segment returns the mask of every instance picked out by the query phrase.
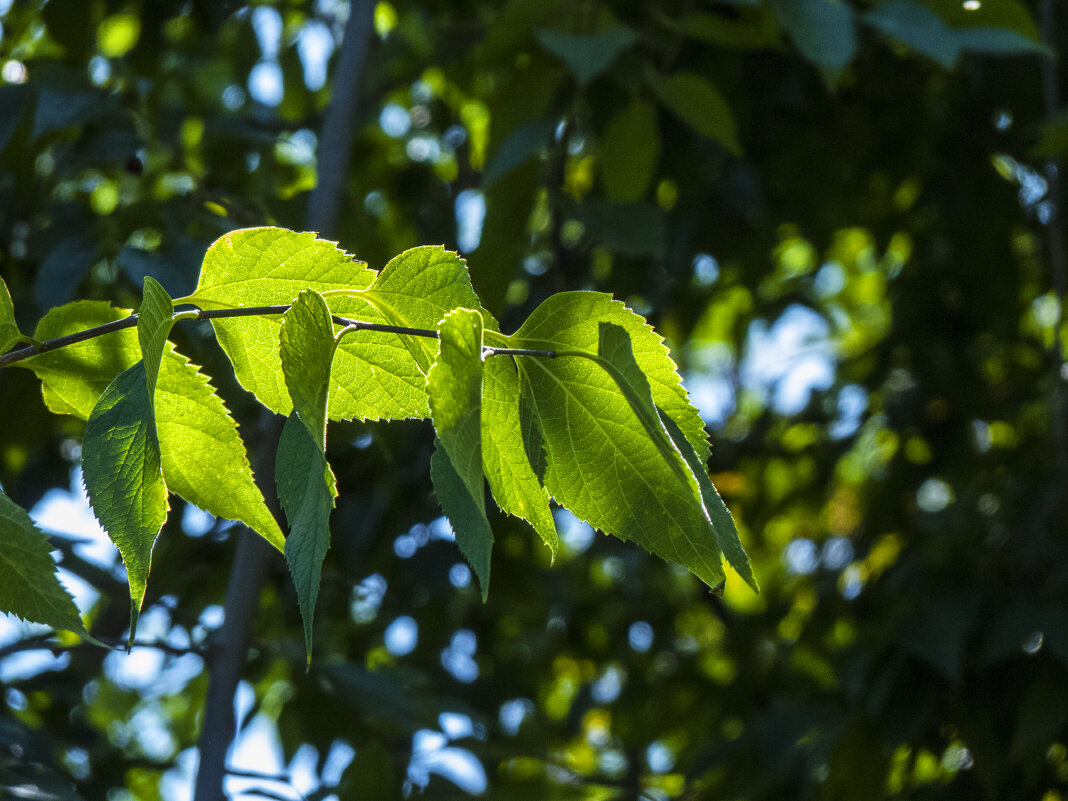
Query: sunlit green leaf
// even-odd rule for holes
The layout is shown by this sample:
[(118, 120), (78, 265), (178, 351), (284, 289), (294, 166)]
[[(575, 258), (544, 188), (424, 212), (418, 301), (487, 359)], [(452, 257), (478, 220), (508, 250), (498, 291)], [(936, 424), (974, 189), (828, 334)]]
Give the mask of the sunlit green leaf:
[(13, 303), (5, 282), (0, 278), (0, 354), (6, 351), (23, 339), (23, 336), (19, 330), (15, 320)]
[(606, 194), (613, 201), (628, 202), (640, 199), (645, 193), (654, 178), (660, 154), (660, 142), (659, 127), (656, 109), (652, 104), (642, 100), (635, 100), (619, 112), (609, 121), (599, 139), (599, 167)]
[(681, 381), (676, 365), (662, 339), (644, 319), (607, 294), (595, 292), (564, 292), (552, 296), (539, 305), (509, 340), (511, 346), (548, 350), (581, 350), (595, 354), (598, 349), (601, 322), (610, 322), (623, 328), (629, 335), (635, 359), (648, 379), (655, 404), (674, 418), (703, 461), (708, 459), (709, 447), (703, 421), (691, 403)]
[(160, 446), (153, 423), (152, 402), (148, 392), (144, 363), (140, 361), (117, 376), (100, 397), (87, 422), (82, 446), (83, 472), (88, 498), (95, 514), (120, 552), (127, 569), (131, 601), (130, 643), (132, 643), (151, 565), (152, 550), (168, 511), (167, 493), (161, 466)]
[(733, 518), (711, 480), (708, 473), (706, 462), (699, 457), (674, 421), (669, 416), (658, 410), (665, 427), (697, 479), (705, 509), (710, 519), (712, 530), (719, 548), (729, 563), (753, 590), (760, 591), (748, 556), (741, 544)]
[(700, 135), (718, 142), (733, 155), (741, 155), (742, 151), (737, 126), (732, 109), (720, 91), (707, 79), (694, 73), (679, 72), (663, 77), (654, 74), (651, 79), (653, 89), (663, 104)]
[[(483, 322), (479, 312), (468, 309), (456, 309), (445, 316), (439, 325), (440, 348), (438, 356), (427, 375), (427, 393), (431, 415), (438, 439), (452, 468), (481, 518), (472, 525), (469, 505), (457, 499), (456, 504), (466, 511), (460, 518), (450, 518), (459, 547), (478, 577), (484, 601), (488, 594), (491, 539), (485, 539), (490, 530), (485, 513), (481, 434), (483, 372), (482, 349)], [(432, 474), (445, 479), (447, 486), (438, 496), (456, 494), (452, 477), (441, 464)]]
[(293, 403), (295, 413), (307, 427), (314, 441), (318, 443), (320, 450), (325, 452), (326, 414), (331, 366), (335, 348), (335, 343), (330, 312), (324, 299), (315, 290), (307, 290), (300, 293), (284, 316), (280, 332), (280, 355), (285, 381)]
[(47, 537), (36, 526), (28, 514), (0, 490), (0, 538), (3, 542), (0, 552), (0, 609), (25, 620), (44, 624), (59, 629), (85, 634), (84, 626), (71, 596), (57, 578), (55, 563), (50, 554), (52, 549)]
[(170, 297), (159, 283), (153, 278), (146, 276), (144, 280), (144, 294), (142, 304), (138, 311), (137, 333), (139, 345), (145, 365), (149, 397), (154, 401), (155, 388), (167, 338), (173, 325), (173, 305)]
[[(604, 370), (590, 370), (589, 358), (561, 355), (556, 358), (518, 357), (525, 392), (532, 406), (543, 438), (546, 455), (545, 487), (558, 502), (599, 529), (638, 543), (655, 554), (685, 566), (714, 589), (722, 583), (724, 576), (719, 549), (710, 533), (708, 519), (693, 484), (693, 476), (686, 481), (653, 442), (614, 379)], [(650, 395), (690, 411), (680, 415), (687, 426), (693, 428), (692, 409), (665, 381), (665, 375), (675, 375), (675, 386), (681, 391), (670, 359), (650, 367), (663, 343), (642, 323), (635, 324), (629, 311), (599, 293), (564, 293), (550, 298), (527, 320), (515, 337), (523, 346), (568, 351), (572, 342), (583, 342), (587, 353), (596, 353), (600, 322), (613, 322), (627, 330), (633, 340), (633, 355), (650, 379)], [(695, 438), (708, 452), (703, 432)], [(552, 329), (564, 334), (552, 339)]]
[[(155, 411), (165, 480), (170, 491), (219, 518), (243, 521), (281, 551), (285, 540), (253, 480), (246, 451), (228, 409), (199, 369), (167, 342), (156, 388)], [(15, 363), (34, 371), (41, 380), (45, 404), (54, 412), (87, 419), (100, 396), (115, 376), (136, 363), (141, 356), (137, 333), (133, 326)], [(95, 301), (79, 301), (50, 310), (36, 327), (35, 337), (46, 340), (130, 317), (130, 311)], [(204, 459), (206, 453), (212, 454), (214, 459)]]
[[(555, 556), (558, 548), (558, 536), (549, 503), (549, 497), (528, 457), (525, 444), (535, 438), (530, 435), (530, 429), (536, 429), (530, 416), (525, 417), (529, 427), (525, 436), (521, 408), (519, 376), (512, 358), (501, 356), (488, 359), (483, 370), (482, 426), (481, 441), (484, 472), (496, 504), (505, 512), (521, 518), (530, 523)], [(536, 440), (538, 451), (540, 458), (540, 442)]]

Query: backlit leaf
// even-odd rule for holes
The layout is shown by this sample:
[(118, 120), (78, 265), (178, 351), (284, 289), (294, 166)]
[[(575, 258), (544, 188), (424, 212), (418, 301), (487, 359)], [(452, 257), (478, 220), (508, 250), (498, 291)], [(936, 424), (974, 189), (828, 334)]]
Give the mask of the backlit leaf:
[(500, 356), (486, 359), (483, 373), (481, 442), (484, 473), (496, 503), (503, 511), (526, 520), (550, 548), (555, 559), (558, 547), (558, 537), (547, 494), (526, 452), (526, 443), (534, 440), (540, 458), (540, 441), (530, 436), (533, 418), (527, 417), (528, 426), (526, 437), (524, 432), (519, 379), (516, 366), (510, 357)]
[(331, 364), (336, 349), (330, 312), (324, 299), (315, 290), (307, 290), (300, 293), (284, 316), (280, 332), (280, 358), (285, 381), (293, 403), (294, 411), (308, 429), (321, 451), (325, 451), (326, 415)]
[(56, 575), (56, 566), (50, 554), (52, 549), (47, 537), (34, 523), (28, 514), (0, 490), (0, 537), (4, 541), (0, 552), (0, 608), (22, 619), (85, 635), (85, 629), (73, 599)]
[[(230, 413), (200, 369), (167, 343), (160, 370), (155, 397), (156, 424), (161, 447), (163, 473), (169, 490), (217, 517), (243, 521), (281, 551), (285, 540), (254, 482), (246, 451)], [(116, 375), (135, 364), (141, 357), (137, 334), (132, 326), (16, 363), (35, 372), (42, 381), (44, 401), (51, 411), (87, 419), (101, 394)], [(35, 338), (46, 340), (129, 317), (130, 311), (96, 301), (79, 301), (50, 310), (36, 327)], [(205, 453), (212, 453), (213, 459), (202, 458)]]
[[(186, 300), (206, 309), (290, 304), (301, 290), (367, 289), (378, 274), (336, 247), (335, 243), (317, 239), (313, 233), (298, 233), (278, 228), (257, 228), (234, 231), (217, 240), (206, 252), (196, 292)], [(396, 335), (364, 332), (347, 339), (335, 356), (335, 378), (330, 389), (329, 419), (358, 418), (367, 419), (425, 417), (424, 377)], [(292, 406), (281, 367), (278, 345), (281, 320), (280, 315), (213, 320), (214, 329), (233, 366), (240, 383), (267, 407), (279, 414), (289, 414)], [(333, 314), (381, 323), (388, 321), (365, 302), (337, 295), (327, 300)], [(361, 376), (358, 386), (353, 380), (357, 373)]]
[(5, 282), (0, 278), (0, 355), (22, 340), (23, 336), (19, 330), (14, 315), (14, 309), (11, 297)]
[(94, 513), (120, 552), (127, 569), (131, 601), (130, 641), (132, 644), (151, 566), (152, 550), (168, 511), (167, 493), (161, 466), (160, 446), (152, 420), (152, 402), (148, 392), (144, 363), (140, 361), (116, 377), (97, 401), (87, 423), (82, 445), (83, 473), (88, 497)]
[(167, 338), (173, 325), (173, 305), (170, 297), (159, 283), (153, 278), (146, 276), (144, 280), (144, 292), (142, 304), (138, 312), (137, 336), (145, 367), (149, 397), (154, 400), (155, 388)]
[(696, 477), (717, 544), (729, 563), (754, 591), (760, 591), (749, 558), (741, 544), (733, 518), (709, 477), (706, 463), (699, 457), (674, 421), (669, 416), (658, 410), (660, 417), (672, 439)]
[(552, 296), (539, 305), (509, 340), (509, 344), (514, 347), (554, 350), (581, 350), (591, 353), (597, 353), (600, 337), (600, 322), (609, 322), (622, 327), (630, 337), (634, 358), (649, 381), (654, 402), (677, 422), (703, 461), (708, 459), (709, 447), (702, 419), (690, 402), (674, 362), (662, 339), (643, 318), (609, 295), (597, 292), (564, 292)]
[[(465, 510), (459, 518), (450, 518), (459, 547), (478, 577), (484, 601), (488, 592), (492, 535), (485, 539), (490, 530), (485, 514), (481, 435), (481, 415), (483, 372), (482, 349), (483, 322), (479, 312), (468, 309), (456, 309), (445, 316), (438, 327), (440, 342), (439, 354), (427, 375), (427, 393), (431, 415), (440, 445), (462, 487), (477, 511), (477, 516), (464, 501), (457, 499), (453, 503)], [(446, 486), (439, 495), (453, 495), (458, 491), (453, 478), (441, 464), (432, 474), (445, 479)], [(472, 516), (482, 518), (472, 523)]]
[[(614, 379), (604, 370), (590, 370), (589, 358), (562, 355), (556, 358), (516, 357), (523, 377), (522, 386), (541, 430), (546, 456), (545, 487), (557, 501), (602, 531), (636, 542), (657, 555), (687, 567), (713, 588), (723, 583), (722, 557), (709, 530), (708, 519), (690, 478), (686, 481), (647, 435), (645, 428)], [(600, 322), (616, 322), (632, 337), (634, 358), (650, 378), (649, 391), (655, 401), (673, 404), (686, 426), (693, 431), (696, 413), (687, 403), (672, 362), (658, 337), (636, 316), (600, 293), (565, 293), (546, 300), (512, 338), (522, 347), (597, 352)], [(702, 427), (694, 439), (708, 451)]]

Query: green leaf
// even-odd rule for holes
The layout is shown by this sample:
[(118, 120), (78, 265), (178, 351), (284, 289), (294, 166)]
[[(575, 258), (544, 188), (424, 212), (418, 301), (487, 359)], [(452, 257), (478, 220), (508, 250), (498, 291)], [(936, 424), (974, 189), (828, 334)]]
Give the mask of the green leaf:
[[(465, 260), (455, 253), (438, 246), (425, 246), (411, 249), (397, 256), (387, 264), (367, 292), (362, 295), (393, 325), (424, 329), (435, 329), (445, 314), (457, 307), (482, 311), (487, 328), (496, 330), (497, 324), (489, 314), (483, 310), (472, 287)], [(427, 372), (436, 355), (437, 346), (432, 339), (404, 335), (400, 337), (423, 373)]]
[(279, 498), (290, 526), (290, 534), (285, 543), (285, 556), (295, 583), (304, 626), (307, 660), (311, 659), (314, 615), (321, 574), (321, 566), (330, 542), (329, 517), (337, 493), (333, 475), (325, 458), (326, 414), (332, 361), (336, 347), (330, 312), (325, 300), (313, 289), (301, 291), (284, 317), (280, 334), (280, 357), (286, 383), (292, 399), (294, 412), (285, 425), (278, 450), (276, 472)]
[(667, 76), (651, 75), (652, 88), (663, 104), (701, 136), (719, 142), (731, 155), (740, 156), (742, 152), (737, 126), (732, 110), (724, 97), (712, 83), (700, 75), (687, 72), (680, 72)]
[(613, 27), (598, 33), (589, 35), (577, 35), (542, 29), (535, 31), (538, 42), (547, 50), (562, 60), (572, 72), (581, 85), (586, 85), (606, 70), (621, 53), (637, 41), (637, 35), (630, 29), (623, 27)]
[(741, 544), (733, 518), (709, 477), (706, 462), (699, 457), (674, 420), (658, 409), (659, 415), (670, 436), (696, 477), (705, 509), (710, 519), (712, 530), (719, 548), (729, 563), (754, 591), (759, 592), (759, 587), (755, 578), (749, 558)]
[(665, 461), (681, 480), (691, 485), (695, 496), (699, 495), (696, 480), (684, 464), (682, 457), (659, 418), (647, 378), (635, 360), (629, 336), (624, 328), (610, 322), (601, 322), (599, 326), (598, 363), (607, 370), (619, 388), (650, 439)]
[[(430, 411), (438, 439), (455, 473), (481, 518), (475, 525), (469, 525), (470, 510), (465, 508), (465, 514), (459, 519), (451, 519), (458, 545), (478, 576), (483, 598), (488, 596), (491, 537), (485, 538), (490, 529), (485, 513), (481, 430), (483, 377), (483, 359), (482, 354), (483, 322), (479, 311), (459, 308), (445, 315), (438, 327), (440, 343), (439, 355), (427, 374), (427, 393)], [(439, 464), (438, 474), (451, 486), (454, 481)]]
[(280, 358), (285, 381), (291, 397), (295, 413), (304, 424), (321, 451), (325, 452), (327, 402), (331, 367), (336, 345), (330, 311), (323, 297), (312, 289), (300, 293), (284, 316), (280, 334)]
[(835, 70), (843, 69), (851, 62), (857, 52), (857, 41), (852, 9), (844, 0), (772, 0), (771, 7), (777, 19), (804, 58), (819, 66)]
[[(195, 294), (178, 302), (190, 302), (207, 309), (289, 304), (303, 288), (320, 291), (368, 288), (378, 274), (329, 242), (317, 239), (310, 233), (296, 233), (282, 228), (255, 228), (234, 231), (217, 240), (207, 251)], [(363, 419), (425, 417), (424, 377), (395, 335), (361, 331), (357, 337), (350, 337), (336, 355), (335, 379), (330, 388), (329, 419), (359, 418)], [(239, 382), (270, 410), (287, 415), (293, 409), (280, 363), (279, 344), (280, 316), (212, 320), (219, 341), (234, 367)], [(364, 301), (341, 295), (328, 300), (332, 313), (379, 323), (389, 322)], [(361, 377), (359, 384), (352, 381), (357, 372)]]
[(558, 536), (549, 503), (549, 497), (527, 453), (528, 441), (536, 448), (537, 458), (542, 461), (540, 442), (532, 433), (537, 431), (532, 415), (526, 414), (521, 401), (519, 375), (511, 357), (499, 356), (488, 359), (484, 364), (483, 378), (481, 446), (484, 472), (497, 505), (505, 512), (526, 520), (549, 547), (555, 560), (558, 548)]
[(969, 52), (987, 55), (1006, 55), (1029, 54), (1052, 56), (1053, 52), (1048, 47), (1017, 32), (998, 28), (983, 28), (973, 27), (955, 31), (955, 38), (961, 49)]
[(507, 136), (495, 150), (488, 160), (483, 172), (483, 188), (489, 187), (514, 170), (521, 166), (549, 145), (559, 122), (554, 119), (539, 119), (519, 126)]
[(454, 527), (457, 543), (463, 555), (479, 578), (483, 601), (487, 598), (493, 536), (483, 507), (478, 505), (443, 448), (441, 442), (437, 439), (431, 459), (431, 477), (435, 494), (446, 516)]
[(677, 422), (703, 461), (709, 458), (709, 447), (702, 419), (690, 402), (674, 362), (662, 339), (643, 318), (630, 310), (621, 302), (604, 293), (580, 291), (557, 293), (540, 304), (508, 341), (512, 347), (552, 350), (580, 350), (596, 354), (600, 338), (600, 322), (609, 322), (622, 327), (630, 336), (634, 357), (649, 382), (654, 402)]
[[(724, 579), (722, 560), (691, 475), (686, 480), (657, 447), (611, 375), (585, 358), (563, 355), (556, 358), (517, 357), (525, 391), (543, 435), (546, 458), (545, 487), (557, 501), (601, 530), (636, 542), (657, 555), (687, 567), (710, 586), (716, 589)], [(634, 359), (649, 379), (649, 392), (655, 402), (674, 405), (685, 429), (693, 429), (696, 413), (687, 403), (671, 361), (658, 337), (635, 315), (599, 293), (566, 293), (549, 298), (528, 319), (514, 338), (523, 346), (562, 351), (579, 350), (595, 356), (602, 321), (614, 322), (631, 334)], [(702, 427), (696, 443), (708, 450)]]
[(903, 0), (893, 0), (864, 13), (861, 18), (866, 24), (899, 41), (918, 53), (928, 56), (946, 68), (952, 68), (959, 60), (960, 46), (952, 30), (935, 14), (925, 7)]
[(767, 7), (754, 3), (750, 5), (742, 5), (731, 15), (716, 14), (696, 11), (677, 21), (653, 8), (653, 14), (661, 24), (692, 39), (721, 47), (740, 49), (776, 48), (780, 45), (779, 28)]
[[(228, 410), (199, 368), (167, 343), (156, 388), (155, 410), (164, 477), (170, 491), (221, 519), (239, 520), (252, 528), (281, 551), (285, 540), (254, 482), (246, 451)], [(136, 331), (129, 327), (16, 363), (34, 371), (41, 380), (45, 404), (54, 412), (88, 419), (99, 397), (116, 375), (137, 363), (141, 355)], [(80, 301), (50, 310), (36, 327), (35, 338), (47, 340), (129, 317), (130, 312), (99, 301)]]
[(646, 192), (654, 177), (660, 154), (660, 136), (656, 110), (653, 104), (637, 99), (615, 115), (607, 124), (599, 139), (599, 161), (601, 177), (607, 197), (615, 202), (627, 202), (639, 200)]
[(102, 394), (88, 419), (82, 446), (84, 479), (89, 500), (95, 514), (120, 552), (127, 569), (131, 600), (130, 642), (132, 644), (151, 566), (152, 550), (168, 511), (167, 491), (161, 468), (160, 446), (152, 420), (152, 402), (148, 392), (144, 361), (120, 373)]
[(4, 353), (14, 345), (24, 340), (15, 320), (13, 303), (5, 282), (0, 277), (0, 354)]
[(139, 310), (137, 328), (138, 340), (145, 366), (149, 398), (154, 401), (156, 384), (165, 346), (173, 323), (173, 302), (162, 286), (153, 278), (146, 276), (144, 280), (144, 291), (142, 304)]
[(52, 549), (45, 534), (37, 528), (30, 516), (0, 490), (0, 537), (4, 541), (0, 552), (0, 611), (12, 614), (22, 619), (87, 636), (77, 608), (71, 596), (56, 576), (56, 566), (50, 554)]
[(276, 480), (279, 499), (290, 526), (290, 534), (285, 543), (285, 556), (296, 587), (303, 624), (308, 665), (311, 660), (314, 614), (320, 582), (322, 563), (330, 542), (329, 519), (337, 493), (334, 476), (319, 446), (304, 423), (294, 415), (288, 418), (281, 434), (276, 461)]
[[(115, 376), (141, 359), (136, 332), (130, 328), (109, 333), (15, 363), (34, 372), (43, 383), (42, 391), (46, 406), (57, 414), (71, 414), (84, 420), (88, 418), (97, 400)], [(130, 317), (130, 310), (115, 308), (102, 301), (77, 301), (51, 309), (35, 327), (34, 339), (45, 341)]]
[(157, 386), (155, 403), (156, 421), (162, 455), (162, 470), (168, 489), (194, 505), (220, 518), (241, 521), (282, 552), (286, 541), (255, 482), (246, 451), (235, 422), (223, 401), (198, 367), (168, 344)]

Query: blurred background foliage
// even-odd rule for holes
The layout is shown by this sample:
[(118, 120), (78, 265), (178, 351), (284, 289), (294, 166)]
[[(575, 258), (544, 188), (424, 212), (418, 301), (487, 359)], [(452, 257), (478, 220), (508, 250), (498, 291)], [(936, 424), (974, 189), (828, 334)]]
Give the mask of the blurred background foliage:
[[(414, 244), (443, 243), (467, 255), (475, 287), (509, 332), (552, 291), (581, 288), (611, 292), (648, 318), (668, 340), (713, 439), (712, 476), (736, 516), (763, 590), (755, 596), (732, 574), (720, 600), (688, 574), (561, 515), (562, 553), (555, 566), (532, 533), (499, 516), (490, 600), (484, 606), (429, 490), (430, 426), (421, 422), (331, 425), (329, 451), (341, 489), (319, 600), (315, 660), (306, 675), (296, 597), (280, 557), (272, 563), (237, 704), (241, 729), (226, 787), (235, 797), (589, 799), (1064, 799), (1068, 794), (1068, 590), (1062, 220), (1054, 162), (1068, 152), (1068, 109), (1057, 95), (1068, 16), (1018, 0), (514, 0), (379, 1), (374, 16), (337, 237), (374, 268)], [(191, 291), (206, 245), (228, 229), (267, 223), (302, 229), (348, 4), (340, 0), (0, 0), (0, 265), (25, 331), (49, 308), (77, 297), (137, 306), (146, 274), (178, 296)], [(159, 645), (115, 655), (9, 623), (0, 652), (0, 787), (20, 798), (186, 799), (236, 530), (174, 500), (159, 543), (140, 638)], [(94, 634), (121, 637), (128, 610), (121, 569), (86, 524), (78, 468), (81, 422), (48, 415), (28, 370), (0, 375), (0, 484), (50, 531)], [(252, 442), (257, 414), (205, 326), (179, 327), (179, 347), (206, 366)]]

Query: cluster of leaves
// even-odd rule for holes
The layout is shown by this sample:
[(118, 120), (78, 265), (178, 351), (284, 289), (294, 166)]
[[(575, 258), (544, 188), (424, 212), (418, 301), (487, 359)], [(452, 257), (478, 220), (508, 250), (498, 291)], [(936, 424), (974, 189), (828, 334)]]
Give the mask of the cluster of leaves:
[[(729, 513), (707, 476), (708, 438), (663, 342), (640, 316), (600, 292), (561, 293), (546, 300), (513, 335), (503, 335), (473, 291), (464, 260), (438, 246), (403, 252), (377, 273), (327, 241), (273, 227), (228, 233), (208, 250), (195, 293), (174, 301), (156, 280), (146, 276), (135, 332), (125, 329), (57, 349), (31, 344), (18, 362), (38, 374), (50, 409), (87, 419), (82, 447), (84, 478), (91, 506), (126, 564), (131, 600), (130, 644), (147, 588), (153, 547), (168, 514), (168, 490), (222, 518), (241, 520), (284, 553), (297, 586), (309, 659), (321, 566), (330, 542), (329, 516), (338, 490), (326, 456), (327, 419), (431, 418), (439, 439), (432, 466), (434, 488), (487, 598), (493, 537), (485, 510), (485, 478), (500, 509), (528, 521), (555, 556), (558, 544), (550, 497), (593, 525), (686, 567), (714, 589), (724, 583), (723, 554), (755, 589), (755, 580)], [(239, 380), (268, 410), (288, 416), (277, 450), (277, 493), (291, 530), (284, 539), (253, 478), (236, 425), (198, 367), (176, 351), (167, 337), (176, 321), (199, 318), (198, 311), (174, 312), (176, 302), (207, 310)], [(0, 582), (15, 589), (1, 608), (28, 619), (84, 633), (74, 608), (53, 575), (43, 534), (4, 496), (17, 538), (34, 557), (5, 553)], [(130, 312), (89, 300), (54, 308), (36, 327), (36, 342), (88, 331), (89, 327), (130, 318)], [(9, 297), (3, 288), (5, 348), (21, 340)]]

